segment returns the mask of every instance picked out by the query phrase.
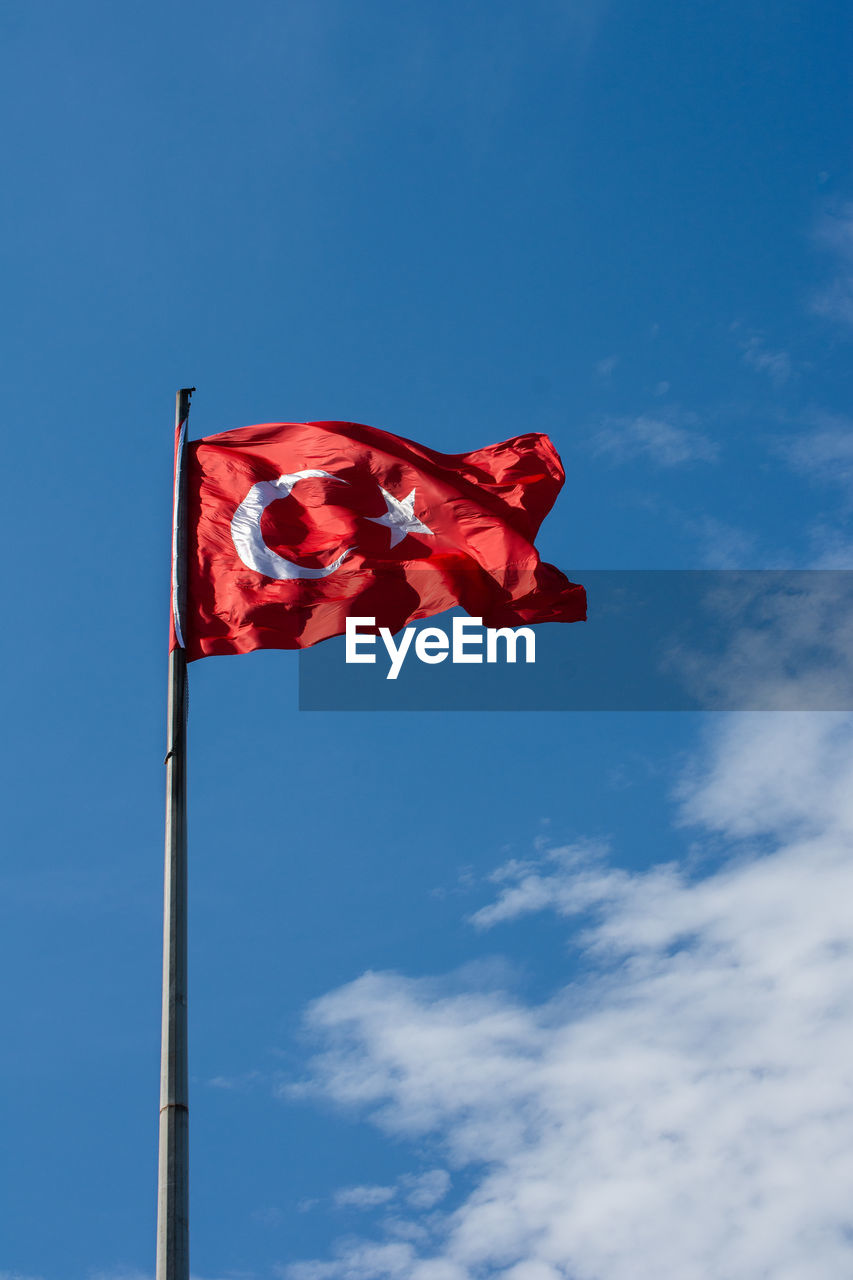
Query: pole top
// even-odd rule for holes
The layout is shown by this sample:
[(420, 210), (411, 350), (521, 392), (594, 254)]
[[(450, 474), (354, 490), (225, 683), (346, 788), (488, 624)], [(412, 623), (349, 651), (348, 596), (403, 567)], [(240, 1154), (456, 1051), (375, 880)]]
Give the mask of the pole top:
[(176, 418), (178, 425), (188, 417), (191, 397), (195, 391), (196, 387), (186, 387), (180, 389), (176, 395)]

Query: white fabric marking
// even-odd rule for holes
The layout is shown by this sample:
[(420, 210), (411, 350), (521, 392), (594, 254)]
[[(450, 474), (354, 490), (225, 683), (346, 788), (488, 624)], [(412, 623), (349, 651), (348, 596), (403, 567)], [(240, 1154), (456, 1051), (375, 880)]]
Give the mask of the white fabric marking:
[(386, 502), (387, 510), (382, 517), (366, 517), (370, 521), (389, 528), (391, 535), (390, 548), (394, 547), (413, 531), (432, 536), (433, 531), (414, 515), (415, 487), (405, 498), (399, 499), (380, 486), (380, 490)]
[(231, 535), (238, 556), (247, 567), (270, 578), (282, 580), (325, 578), (336, 571), (354, 548), (348, 547), (328, 566), (316, 568), (302, 566), (279, 555), (268, 547), (262, 536), (260, 522), (263, 511), (274, 501), (286, 498), (299, 480), (307, 478), (325, 478), (344, 484), (349, 482), (322, 470), (309, 470), (281, 475), (276, 481), (264, 481), (254, 484), (237, 509), (231, 523)]

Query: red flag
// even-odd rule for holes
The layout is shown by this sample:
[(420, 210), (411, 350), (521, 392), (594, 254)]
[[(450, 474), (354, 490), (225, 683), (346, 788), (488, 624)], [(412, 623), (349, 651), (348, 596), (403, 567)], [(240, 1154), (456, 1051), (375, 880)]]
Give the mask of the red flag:
[(585, 590), (539, 559), (532, 541), (566, 478), (557, 453), (547, 436), (532, 433), (467, 454), (447, 455), (368, 426), (341, 422), (253, 425), (186, 444), (185, 464), (188, 474), (187, 522), (188, 544), (187, 603), (182, 625), (188, 660), (265, 648), (303, 648), (344, 631), (347, 616), (371, 617), (394, 632), (413, 619), (428, 617), (457, 605), (494, 627), (545, 621), (573, 622), (586, 618)]

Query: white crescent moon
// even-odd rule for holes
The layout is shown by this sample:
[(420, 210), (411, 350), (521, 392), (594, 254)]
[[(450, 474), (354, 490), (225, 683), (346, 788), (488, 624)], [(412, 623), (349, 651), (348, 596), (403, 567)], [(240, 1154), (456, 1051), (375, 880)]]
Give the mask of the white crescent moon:
[(287, 497), (296, 483), (303, 478), (326, 478), (342, 483), (349, 482), (322, 470), (303, 470), (294, 473), (281, 475), (277, 480), (257, 482), (250, 490), (238, 507), (231, 522), (232, 539), (239, 558), (248, 568), (273, 579), (321, 579), (335, 572), (354, 547), (346, 548), (333, 563), (321, 568), (308, 568), (290, 561), (274, 552), (263, 540), (260, 525), (262, 513), (272, 502)]

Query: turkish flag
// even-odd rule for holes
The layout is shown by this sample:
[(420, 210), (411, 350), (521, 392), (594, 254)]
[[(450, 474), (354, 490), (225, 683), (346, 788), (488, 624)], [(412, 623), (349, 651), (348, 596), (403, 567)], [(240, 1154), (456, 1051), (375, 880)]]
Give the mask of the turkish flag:
[(546, 621), (572, 622), (586, 618), (585, 590), (539, 558), (532, 541), (566, 478), (556, 451), (547, 436), (531, 433), (468, 454), (446, 455), (372, 427), (344, 422), (253, 425), (188, 443), (183, 464), (187, 471), (187, 554), (186, 605), (181, 622), (188, 660), (265, 648), (303, 648), (344, 631), (347, 616), (372, 617), (395, 633), (410, 620), (432, 616), (458, 604), (493, 628)]

